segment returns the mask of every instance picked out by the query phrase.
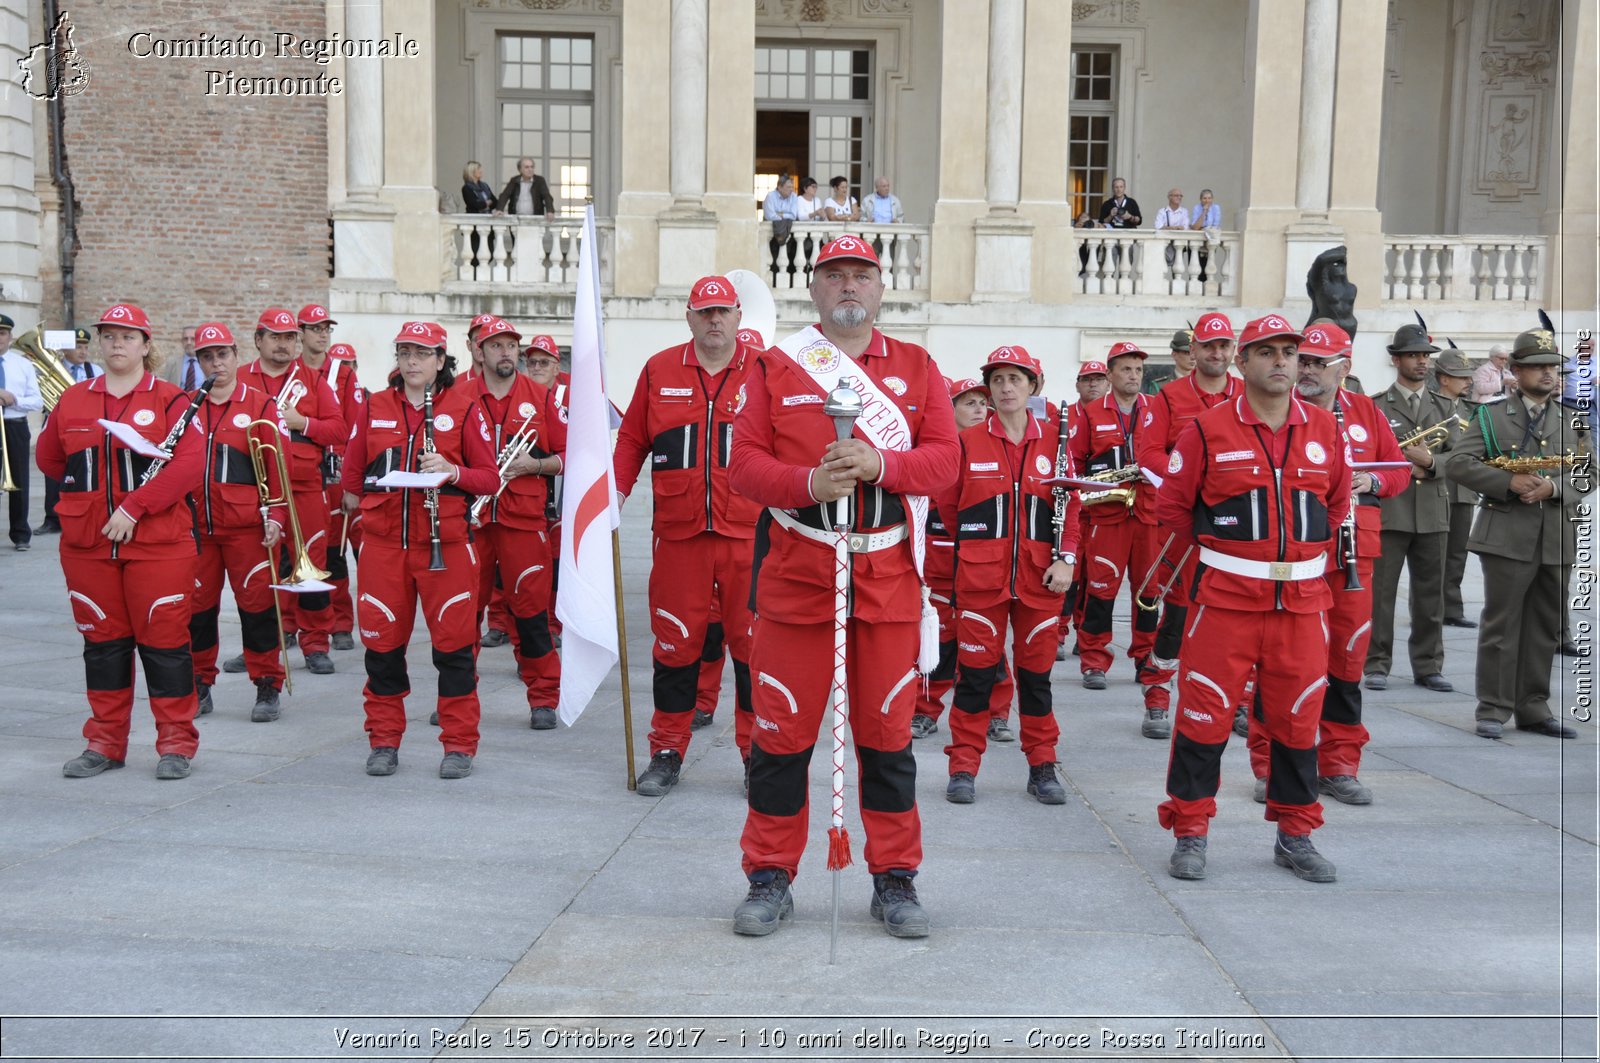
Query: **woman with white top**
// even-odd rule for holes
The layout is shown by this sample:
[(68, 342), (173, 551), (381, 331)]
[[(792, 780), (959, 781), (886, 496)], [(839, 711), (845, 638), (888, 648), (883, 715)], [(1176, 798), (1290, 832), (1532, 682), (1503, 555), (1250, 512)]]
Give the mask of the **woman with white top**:
[(802, 221), (810, 220), (816, 215), (820, 214), (822, 207), (822, 201), (818, 195), (818, 185), (816, 179), (806, 175), (802, 180), (798, 201), (798, 211), (797, 220)]
[(830, 180), (831, 196), (822, 203), (823, 218), (828, 221), (852, 222), (858, 220), (860, 214), (858, 202), (855, 197), (849, 195), (847, 177), (840, 175)]

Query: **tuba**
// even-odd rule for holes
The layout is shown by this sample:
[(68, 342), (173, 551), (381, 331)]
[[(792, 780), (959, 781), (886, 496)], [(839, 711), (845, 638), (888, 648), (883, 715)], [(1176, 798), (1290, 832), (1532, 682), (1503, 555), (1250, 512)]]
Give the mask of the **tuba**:
[(31, 362), (35, 368), (45, 412), (53, 410), (61, 395), (76, 382), (67, 368), (58, 351), (45, 347), (42, 340), (43, 333), (41, 327), (36, 326), (14, 340), (14, 348)]

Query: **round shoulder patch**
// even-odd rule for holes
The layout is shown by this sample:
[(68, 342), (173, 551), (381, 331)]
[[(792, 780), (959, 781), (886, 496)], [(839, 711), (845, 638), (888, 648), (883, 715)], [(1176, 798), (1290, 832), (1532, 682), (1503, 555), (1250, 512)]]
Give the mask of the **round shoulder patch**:
[(153, 411), (146, 409), (138, 410), (134, 415), (133, 420), (136, 425), (143, 426), (149, 426), (155, 421), (155, 415)]
[(1142, 422), (1143, 427), (1149, 428), (1153, 422), (1153, 411), (1147, 411)]
[(884, 378), (884, 384), (898, 396), (902, 396), (906, 394), (907, 390), (907, 384), (903, 379), (897, 376), (889, 376)]
[(803, 367), (812, 372), (827, 372), (839, 367), (841, 357), (840, 352), (830, 343), (825, 340), (819, 340), (800, 350), (796, 359)]
[(238, 428), (246, 428), (250, 423), (251, 419), (248, 413), (241, 412), (234, 415), (232, 420), (233, 425)]
[(569, 416), (568, 407), (565, 405), (558, 407), (558, 415), (561, 422), (564, 425), (569, 423)]
[(435, 414), (434, 421), (434, 427), (435, 431), (450, 431), (455, 425), (454, 417), (447, 413)]
[(1038, 473), (1042, 477), (1047, 477), (1051, 474), (1053, 467), (1049, 458), (1043, 454), (1038, 454), (1035, 460), (1035, 467)]
[(534, 404), (525, 401), (519, 404), (518, 411), (519, 417), (528, 418), (534, 414), (535, 410)]
[(1169, 474), (1175, 474), (1181, 471), (1183, 467), (1183, 461), (1181, 453), (1175, 449), (1170, 455), (1167, 470)]
[(737, 394), (734, 412), (737, 415), (742, 412), (745, 407), (747, 400), (747, 394), (745, 385), (741, 384)]
[(1351, 424), (1348, 429), (1348, 433), (1351, 439), (1357, 442), (1365, 442), (1368, 438), (1368, 433), (1364, 426), (1357, 424)]
[(1316, 465), (1321, 465), (1325, 463), (1327, 459), (1327, 455), (1325, 450), (1320, 443), (1313, 441), (1308, 441), (1305, 446), (1305, 455), (1307, 460)]

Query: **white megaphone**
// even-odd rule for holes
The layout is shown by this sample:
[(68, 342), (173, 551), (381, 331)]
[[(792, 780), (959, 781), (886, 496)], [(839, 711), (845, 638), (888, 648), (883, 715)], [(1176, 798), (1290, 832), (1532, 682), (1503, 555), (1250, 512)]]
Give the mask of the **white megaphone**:
[(736, 269), (725, 275), (735, 289), (741, 303), (741, 315), (740, 328), (753, 330), (760, 334), (764, 347), (769, 347), (776, 343), (776, 305), (771, 289), (762, 277), (748, 270)]

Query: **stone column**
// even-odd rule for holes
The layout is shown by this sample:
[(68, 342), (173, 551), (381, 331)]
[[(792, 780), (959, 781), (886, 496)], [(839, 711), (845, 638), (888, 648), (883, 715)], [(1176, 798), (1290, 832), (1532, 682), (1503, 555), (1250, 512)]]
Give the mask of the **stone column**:
[(1338, 34), (1339, 0), (1305, 0), (1304, 32), (1300, 106), (1300, 137), (1297, 171), (1297, 207), (1303, 212), (1326, 214), (1328, 208), (1333, 134), (1336, 63), (1340, 40)]
[(1358, 309), (1374, 306), (1379, 298), (1383, 273), (1383, 232), (1378, 200), (1383, 97), (1385, 78), (1385, 50), (1372, 44), (1386, 38), (1387, 0), (1339, 0), (1337, 75), (1338, 101), (1332, 132), (1331, 181), (1328, 208), (1329, 223), (1341, 230), (1348, 250), (1348, 274), (1359, 290)]
[[(439, 201), (435, 160), (431, 151), (419, 151), (416, 146), (436, 144), (436, 117), (435, 58), (424, 51), (419, 57), (382, 60), (387, 89), (383, 105), (385, 140), (384, 179), (380, 198), (397, 211), (394, 230), (394, 276), (401, 291), (437, 292), (442, 270)], [(434, 32), (433, 17), (434, 0), (383, 0), (383, 29), (389, 35), (427, 42)]]
[(1247, 93), (1250, 109), (1250, 127), (1244, 193), (1245, 208), (1235, 216), (1235, 225), (1241, 232), (1239, 287), (1243, 306), (1279, 306), (1285, 291), (1285, 229), (1299, 219), (1296, 196), (1301, 71), (1305, 0), (1251, 0), (1247, 32)]
[[(33, 326), (42, 304), (40, 237), (40, 202), (35, 190), (35, 150), (48, 155), (48, 131), (42, 127), (35, 136), (35, 115), (45, 113), (14, 81), (0, 96), (0, 308), (18, 321), (18, 333)], [(21, 0), (0, 0), (0, 70), (14, 76), (30, 42), (44, 39), (29, 30), (29, 5)]]
[(1023, 57), (1026, 38), (1025, 0), (991, 0), (988, 56), (987, 143), (985, 168), (988, 215), (974, 222), (974, 300), (1023, 300), (1032, 293), (1032, 223), (1017, 214), (1020, 196), (1023, 105)]
[[(719, 108), (714, 120), (707, 118), (706, 184), (704, 205), (718, 217), (716, 256), (708, 272), (724, 273), (737, 267), (760, 273), (763, 268), (763, 249), (758, 246), (758, 221), (753, 206), (751, 179), (755, 137), (755, 107), (751, 105)], [(754, 100), (755, 5), (747, 0), (709, 0), (710, 27), (707, 56), (707, 100)]]
[(1596, 329), (1596, 307), (1600, 305), (1600, 286), (1597, 282), (1595, 251), (1600, 235), (1597, 219), (1596, 142), (1598, 76), (1593, 60), (1597, 47), (1597, 17), (1595, 3), (1569, 0), (1563, 5), (1559, 102), (1554, 115), (1549, 174), (1561, 173), (1561, 196), (1548, 192), (1542, 228), (1548, 236), (1548, 255), (1542, 269), (1545, 275), (1545, 305), (1564, 314), (1557, 321), (1570, 354), (1575, 328)]
[(717, 217), (705, 209), (707, 122), (707, 70), (709, 23), (708, 0), (672, 0), (670, 18), (670, 145), (669, 176), (672, 206), (658, 221), (659, 239), (656, 293), (673, 295), (686, 292), (696, 279), (712, 271), (716, 259)]
[(987, 54), (990, 24), (990, 0), (944, 0), (941, 13), (938, 189), (933, 214), (930, 289), (934, 301), (965, 302), (972, 298), (974, 282), (974, 223), (987, 212), (984, 160), (973, 146), (986, 143), (987, 91), (979, 91), (972, 74), (972, 56)]
[[(380, 286), (393, 284), (395, 276), (394, 208), (378, 198), (384, 182), (385, 121), (382, 59), (352, 58), (345, 60), (345, 130), (346, 200), (334, 209), (335, 268), (338, 280), (371, 281)], [(348, 39), (380, 39), (384, 32), (382, 0), (344, 0), (345, 34)]]
[(619, 118), (622, 124), (621, 149), (621, 187), (617, 198), (616, 243), (613, 292), (619, 296), (651, 296), (657, 285), (660, 244), (657, 217), (670, 207), (669, 170), (671, 110), (667, 97), (658, 90), (670, 78), (669, 51), (658, 46), (671, 32), (670, 7), (665, 4), (626, 3), (622, 5), (622, 76)]
[[(1054, 303), (1070, 300), (1076, 269), (1061, 269), (1063, 261), (1071, 261), (1072, 207), (1065, 197), (1069, 155), (1069, 127), (1065, 114), (1071, 94), (1071, 65), (1062, 58), (1071, 54), (1072, 38), (1071, 5), (1054, 0), (1027, 0), (1022, 130), (1020, 214), (1034, 224), (1031, 246), (1041, 253), (1033, 256), (1032, 301)], [(1059, 351), (1046, 354), (1046, 358), (1065, 356)]]

